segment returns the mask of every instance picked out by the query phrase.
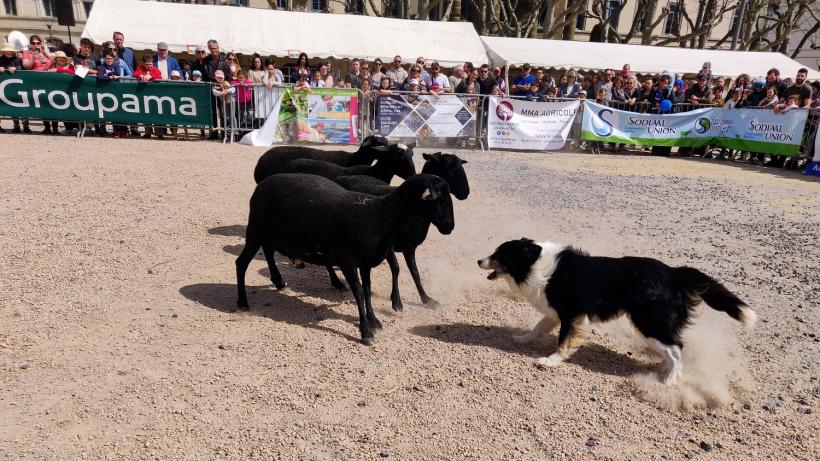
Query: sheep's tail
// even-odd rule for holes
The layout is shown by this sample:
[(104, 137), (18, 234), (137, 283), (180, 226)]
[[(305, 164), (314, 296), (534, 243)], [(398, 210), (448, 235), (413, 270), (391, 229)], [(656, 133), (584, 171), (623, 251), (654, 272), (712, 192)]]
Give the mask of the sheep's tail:
[(690, 306), (694, 306), (701, 300), (715, 310), (724, 312), (741, 323), (751, 326), (757, 321), (757, 313), (747, 306), (745, 302), (717, 281), (700, 271), (690, 267), (679, 267), (673, 269), (673, 278), (685, 293), (689, 299)]

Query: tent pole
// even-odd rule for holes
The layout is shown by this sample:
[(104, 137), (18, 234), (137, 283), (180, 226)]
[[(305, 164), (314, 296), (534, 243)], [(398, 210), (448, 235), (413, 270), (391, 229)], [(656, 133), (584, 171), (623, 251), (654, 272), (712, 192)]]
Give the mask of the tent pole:
[(511, 82), (509, 78), (509, 65), (510, 64), (506, 63), (505, 68), (506, 92), (506, 93), (508, 97), (510, 96), (510, 92)]

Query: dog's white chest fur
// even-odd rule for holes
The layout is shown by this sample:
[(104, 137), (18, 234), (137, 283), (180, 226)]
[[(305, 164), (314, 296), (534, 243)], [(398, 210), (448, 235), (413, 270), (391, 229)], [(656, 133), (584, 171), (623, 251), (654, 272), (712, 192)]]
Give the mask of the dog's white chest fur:
[(550, 306), (546, 296), (545, 289), (546, 285), (556, 266), (556, 258), (558, 254), (566, 248), (566, 246), (550, 242), (541, 242), (537, 243), (542, 249), (540, 256), (532, 266), (527, 277), (523, 282), (519, 284), (510, 276), (506, 276), (505, 278), (511, 290), (522, 297), (540, 312), (546, 316), (557, 318), (557, 312)]

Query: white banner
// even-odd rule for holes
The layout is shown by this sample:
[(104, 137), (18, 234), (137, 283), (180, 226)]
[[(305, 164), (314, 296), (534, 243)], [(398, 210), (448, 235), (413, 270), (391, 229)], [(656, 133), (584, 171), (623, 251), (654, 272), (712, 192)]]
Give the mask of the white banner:
[(284, 93), (283, 88), (275, 87), (268, 89), (262, 86), (254, 86), (255, 93), (254, 96), (256, 116), (266, 116), (266, 122), (258, 129), (245, 134), (239, 142), (241, 144), (268, 147), (274, 144), (277, 138), (277, 133), (280, 129), (279, 119), (280, 115), (281, 100)]
[(490, 102), (488, 120), (488, 148), (500, 148), (524, 150), (554, 150), (561, 149), (565, 144), (580, 105), (579, 100), (556, 102), (530, 102), (521, 100), (491, 97)]

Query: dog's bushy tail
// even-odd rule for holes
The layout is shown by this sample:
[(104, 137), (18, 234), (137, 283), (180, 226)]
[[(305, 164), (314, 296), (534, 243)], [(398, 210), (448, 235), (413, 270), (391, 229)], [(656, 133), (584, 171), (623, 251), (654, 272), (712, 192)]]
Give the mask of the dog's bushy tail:
[(688, 296), (690, 306), (694, 306), (701, 300), (715, 310), (724, 312), (736, 320), (747, 325), (753, 325), (757, 319), (755, 311), (750, 308), (739, 298), (720, 283), (697, 269), (689, 267), (679, 267), (673, 269), (673, 278)]

